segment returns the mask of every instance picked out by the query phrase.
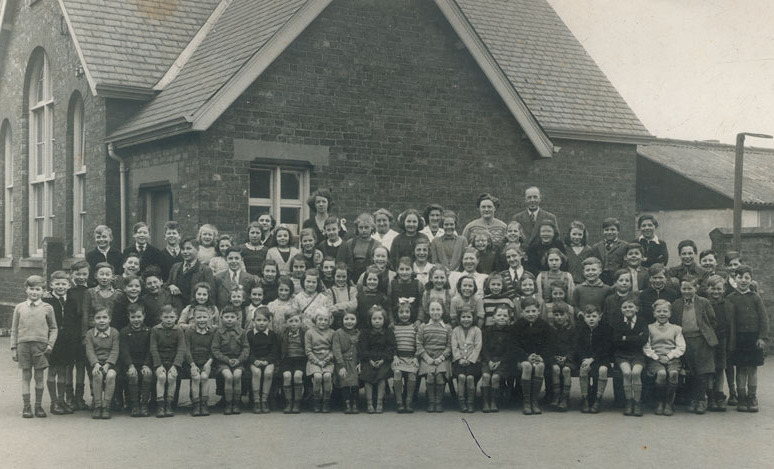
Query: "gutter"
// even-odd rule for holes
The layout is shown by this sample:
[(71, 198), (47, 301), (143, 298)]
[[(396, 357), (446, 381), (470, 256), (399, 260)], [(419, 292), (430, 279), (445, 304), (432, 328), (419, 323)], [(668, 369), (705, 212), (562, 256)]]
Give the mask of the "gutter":
[(124, 159), (116, 154), (113, 143), (107, 143), (107, 149), (109, 157), (119, 163), (120, 208), (120, 249), (122, 253), (126, 245), (126, 175), (128, 169)]

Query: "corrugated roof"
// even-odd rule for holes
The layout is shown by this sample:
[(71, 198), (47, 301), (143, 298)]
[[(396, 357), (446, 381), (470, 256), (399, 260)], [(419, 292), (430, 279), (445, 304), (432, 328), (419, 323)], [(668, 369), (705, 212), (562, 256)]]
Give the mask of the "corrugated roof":
[[(666, 140), (651, 144), (638, 146), (638, 155), (667, 168), (730, 199), (734, 198), (735, 146), (729, 145), (684, 141)], [(744, 171), (742, 200), (744, 204), (756, 205), (765, 204), (774, 204), (774, 150), (754, 148), (746, 148), (744, 154)]]
[(545, 0), (455, 0), (513, 86), (542, 126), (551, 136), (552, 130), (571, 132), (611, 134), (625, 136), (649, 137), (651, 135), (594, 61), (552, 8)]
[(204, 23), (220, 0), (62, 0), (90, 73), (98, 85), (107, 84), (151, 89), (166, 72)]
[(132, 119), (114, 132), (114, 134), (124, 134), (180, 118), (184, 118), (190, 122), (192, 115), (199, 109), (288, 21), (308, 0), (285, 0), (281, 3), (274, 0), (234, 0), (222, 14), (212, 29), (173, 81)]

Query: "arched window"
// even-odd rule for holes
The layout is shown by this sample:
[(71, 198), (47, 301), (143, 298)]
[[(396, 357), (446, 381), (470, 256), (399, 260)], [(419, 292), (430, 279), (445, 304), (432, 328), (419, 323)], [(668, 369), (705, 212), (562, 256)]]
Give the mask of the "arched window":
[(4, 184), (3, 201), (4, 207), (3, 230), (3, 257), (12, 257), (13, 227), (13, 171), (12, 136), (9, 122), (6, 120), (0, 126), (0, 161), (4, 162), (3, 170), (4, 178)]
[(51, 235), (52, 229), (54, 184), (53, 157), (53, 102), (48, 62), (45, 52), (41, 52), (31, 58), (28, 92), (29, 118), (29, 254), (33, 256), (43, 255), (43, 238)]
[(76, 94), (71, 101), (71, 123), (69, 127), (72, 131), (72, 146), (71, 150), (73, 174), (73, 206), (72, 210), (73, 248), (73, 256), (83, 256), (85, 252), (85, 234), (84, 230), (86, 213), (85, 196), (86, 192), (85, 187), (86, 168), (85, 151), (85, 142), (86, 135), (84, 121), (84, 110), (83, 101), (80, 94)]

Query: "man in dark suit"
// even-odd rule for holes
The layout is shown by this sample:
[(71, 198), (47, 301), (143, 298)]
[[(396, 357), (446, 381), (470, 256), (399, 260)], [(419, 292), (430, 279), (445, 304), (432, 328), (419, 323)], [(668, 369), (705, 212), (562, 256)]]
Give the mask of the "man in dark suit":
[(525, 190), (525, 199), (527, 206), (527, 210), (522, 211), (513, 216), (512, 220), (520, 223), (522, 227), (524, 240), (527, 246), (538, 236), (538, 227), (543, 220), (549, 220), (553, 222), (558, 229), (558, 223), (555, 215), (540, 208), (540, 204), (542, 200), (539, 188), (532, 186)]
[(258, 277), (250, 274), (243, 268), (241, 250), (237, 247), (231, 247), (226, 251), (225, 256), (229, 269), (219, 273), (214, 277), (215, 285), (215, 296), (216, 304), (221, 311), (229, 303), (231, 291), (237, 286), (241, 285), (245, 293), (242, 304), (246, 304), (249, 300), (249, 296), (253, 286), (260, 283)]

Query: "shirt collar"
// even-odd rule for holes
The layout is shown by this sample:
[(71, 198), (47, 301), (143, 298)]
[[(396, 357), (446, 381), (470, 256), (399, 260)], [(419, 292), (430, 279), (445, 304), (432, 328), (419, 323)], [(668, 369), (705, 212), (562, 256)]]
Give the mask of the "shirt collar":
[(173, 256), (177, 256), (180, 252), (180, 248), (178, 247), (171, 249), (170, 248), (168, 245), (166, 248), (169, 253)]
[(107, 249), (103, 250), (98, 247), (97, 248), (98, 252), (106, 256), (109, 251), (110, 251), (111, 247), (109, 246), (108, 245)]
[(135, 246), (135, 247), (138, 253), (139, 252), (146, 250), (148, 246), (148, 244), (142, 245), (136, 243)]
[(254, 327), (253, 330), (254, 335), (263, 334), (267, 336), (269, 335), (269, 330), (267, 327), (267, 329), (263, 331), (259, 331), (258, 329)]
[(343, 242), (343, 241), (340, 236), (337, 241), (332, 243), (331, 244), (330, 240), (326, 240), (326, 244), (329, 246), (335, 247), (340, 246)]
[(95, 327), (94, 332), (94, 337), (100, 337), (105, 338), (109, 337), (109, 329), (105, 330), (106, 331), (101, 331)]
[(41, 304), (42, 302), (43, 301), (39, 299), (35, 301), (27, 300), (29, 301), (27, 301), (30, 306), (37, 306)]
[(52, 292), (52, 297), (64, 303), (67, 299), (67, 294), (64, 295), (60, 297), (53, 293)]
[[(659, 239), (657, 235), (654, 235), (652, 239), (650, 240), (648, 240), (648, 242), (652, 242), (657, 244), (659, 243)], [(645, 239), (643, 235), (640, 235), (638, 239), (640, 240), (640, 241)]]
[(202, 330), (197, 327), (195, 327), (195, 333), (199, 334), (200, 335), (205, 335), (209, 332), (209, 328), (206, 328)]

